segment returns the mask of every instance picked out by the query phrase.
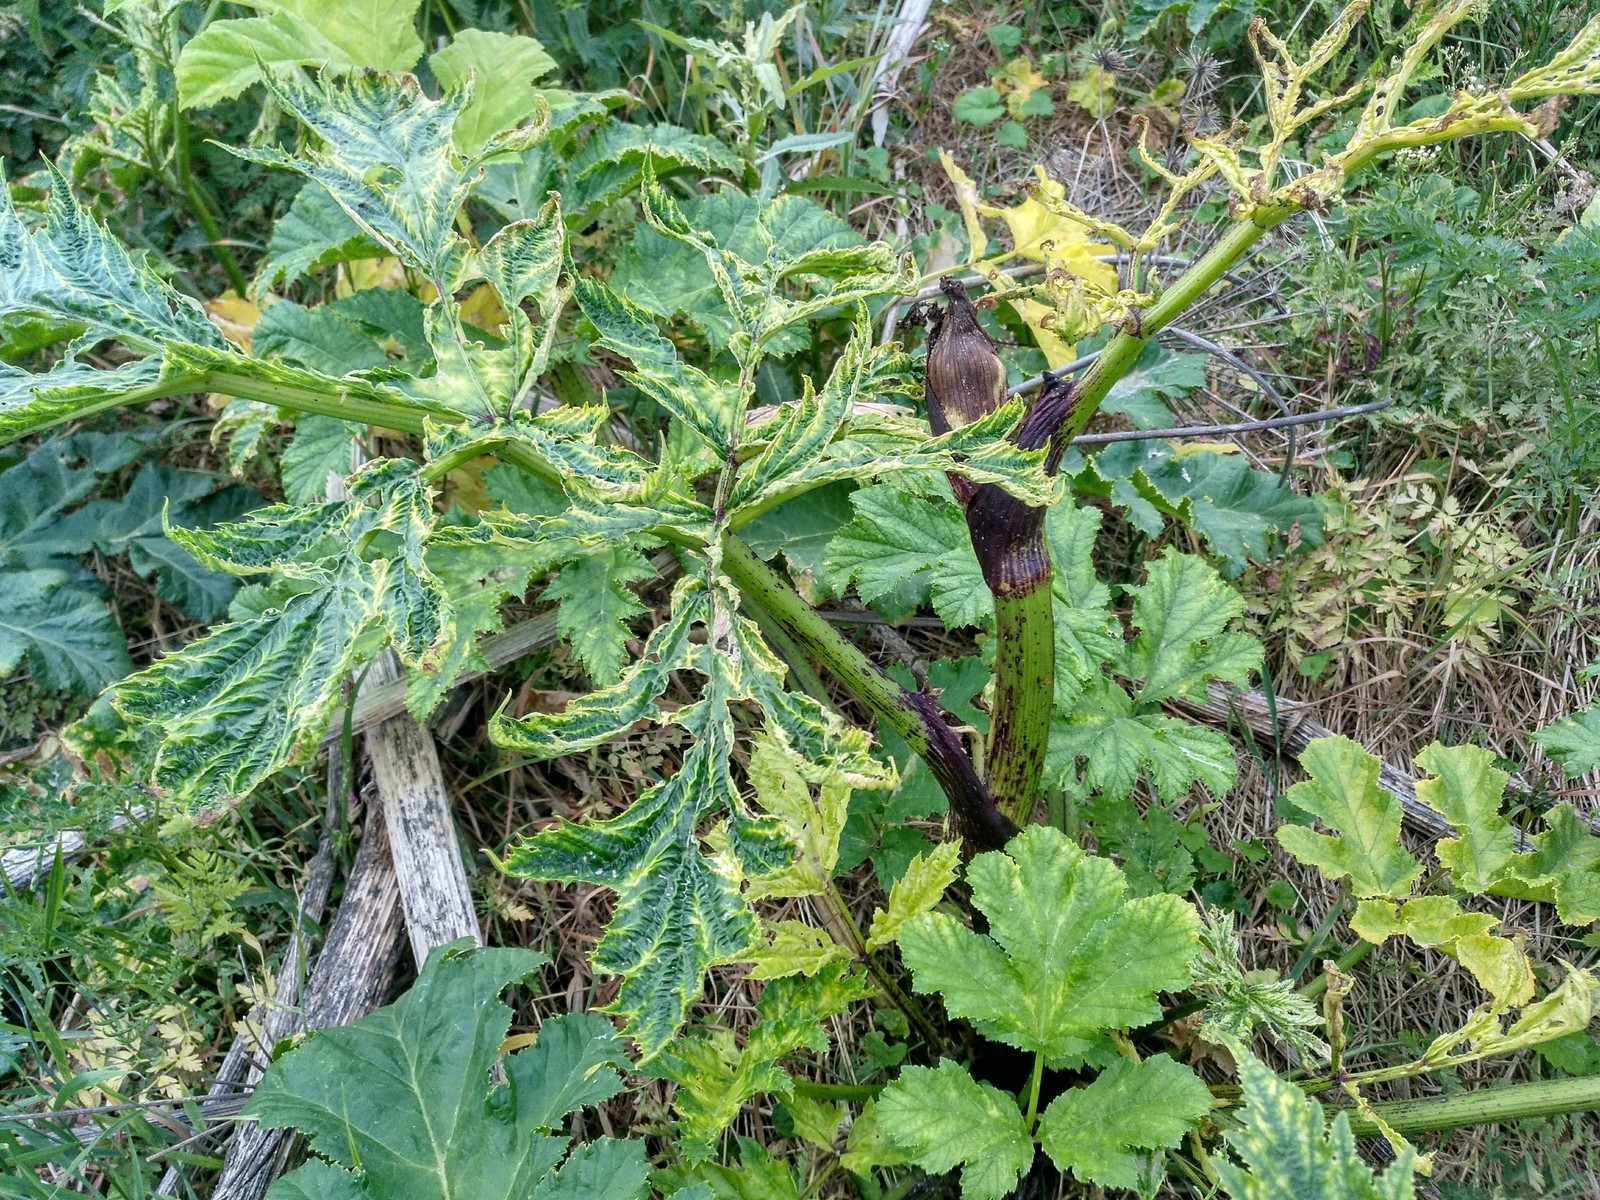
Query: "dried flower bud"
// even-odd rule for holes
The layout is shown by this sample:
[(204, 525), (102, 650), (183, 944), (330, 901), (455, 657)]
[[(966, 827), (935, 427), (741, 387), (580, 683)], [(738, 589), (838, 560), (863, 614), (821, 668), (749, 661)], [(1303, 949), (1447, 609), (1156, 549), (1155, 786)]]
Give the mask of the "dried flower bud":
[(939, 285), (948, 299), (947, 309), (930, 333), (925, 384), (925, 394), (930, 422), (937, 434), (965, 426), (999, 408), (1005, 401), (1007, 371), (995, 351), (994, 344), (979, 324), (976, 310), (963, 285), (947, 277)]

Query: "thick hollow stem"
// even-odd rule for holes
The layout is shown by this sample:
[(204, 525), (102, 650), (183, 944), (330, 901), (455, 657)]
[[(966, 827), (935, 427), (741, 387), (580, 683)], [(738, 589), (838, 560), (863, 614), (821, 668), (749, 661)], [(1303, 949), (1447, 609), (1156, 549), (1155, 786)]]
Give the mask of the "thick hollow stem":
[(1043, 529), (1046, 509), (1031, 507), (992, 484), (978, 488), (967, 509), (968, 524), (984, 578), (994, 596), (996, 615), (993, 713), (986, 755), (989, 791), (1002, 812), (1015, 823), (1026, 823), (1036, 802), (1045, 759), (1053, 700), (1054, 644), (1050, 565)]
[[(1523, 1083), (1434, 1098), (1388, 1102), (1371, 1105), (1376, 1115), (1403, 1136), (1477, 1125), (1600, 1109), (1600, 1077), (1590, 1076)], [(1350, 1111), (1348, 1117), (1352, 1131), (1361, 1137), (1380, 1134), (1376, 1124)]]
[(952, 825), (970, 852), (1001, 848), (1017, 831), (1016, 825), (998, 809), (956, 734), (931, 696), (911, 691), (894, 681), (816, 613), (797, 592), (735, 535), (724, 535), (722, 565), (732, 583), (769, 614), (809, 654), (913, 748), (926, 762), (951, 802)]

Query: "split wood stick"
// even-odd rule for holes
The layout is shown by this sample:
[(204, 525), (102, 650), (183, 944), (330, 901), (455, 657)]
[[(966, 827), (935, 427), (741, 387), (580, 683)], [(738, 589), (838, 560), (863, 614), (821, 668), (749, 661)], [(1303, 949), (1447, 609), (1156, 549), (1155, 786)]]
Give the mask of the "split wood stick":
[[(387, 831), (379, 805), (369, 805), (366, 833), (355, 860), (343, 898), (308, 981), (302, 1010), (287, 1030), (337, 1028), (370, 1013), (387, 1000), (399, 960), (404, 922), (399, 903), (399, 886)], [(236, 1131), (227, 1148), (223, 1173), (212, 1194), (212, 1200), (259, 1200), (288, 1162), (293, 1150), (288, 1130), (263, 1130), (247, 1123)], [(264, 1065), (252, 1061), (252, 1070)]]
[[(403, 911), (416, 965), (420, 969), (431, 949), (467, 936), (482, 945), (482, 937), (472, 898), (440, 761), (432, 735), (404, 712), (382, 723), (367, 736), (366, 746), (393, 853)], [(401, 666), (391, 651), (384, 651), (367, 676), (377, 685), (403, 678)]]

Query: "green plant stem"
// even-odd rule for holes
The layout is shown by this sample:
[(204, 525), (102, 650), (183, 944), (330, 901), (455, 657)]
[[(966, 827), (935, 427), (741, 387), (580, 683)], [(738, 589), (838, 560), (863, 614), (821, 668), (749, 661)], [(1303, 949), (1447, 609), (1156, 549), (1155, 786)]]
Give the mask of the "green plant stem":
[(242, 298), (247, 294), (249, 282), (237, 259), (224, 241), (223, 232), (199, 183), (193, 174), (190, 159), (188, 121), (175, 102), (173, 106), (174, 138), (175, 143), (173, 164), (177, 188), (205, 236), (209, 247), (226, 274), (236, 295)]
[(73, 400), (70, 412), (41, 411), (35, 419), (8, 425), (0, 445), (71, 420), (79, 420), (103, 411), (185, 394), (216, 392), (304, 412), (310, 412), (414, 434), (424, 432), (424, 418), (446, 423), (465, 421), (467, 417), (442, 409), (434, 411), (357, 396), (332, 388), (326, 390), (260, 380), (223, 371), (202, 371), (111, 394), (88, 402)]
[(1041, 1090), (1043, 1069), (1045, 1064), (1045, 1057), (1042, 1051), (1036, 1053), (1030, 1076), (1025, 1117), (1025, 1123), (1030, 1135), (1034, 1131), (1037, 1118), (1038, 1102)]
[(907, 689), (892, 679), (816, 613), (806, 601), (736, 535), (725, 534), (722, 541), (722, 568), (740, 591), (768, 613), (806, 651), (925, 760), (950, 799), (955, 830), (973, 850), (1000, 848), (1016, 831), (1015, 825), (995, 806), (986, 786), (978, 777), (960, 739), (932, 698)]
[[(1600, 1075), (1523, 1083), (1434, 1098), (1377, 1103), (1371, 1106), (1375, 1113), (1401, 1135), (1411, 1135), (1477, 1125), (1518, 1120), (1600, 1109)], [(1347, 1114), (1352, 1131), (1359, 1136), (1373, 1136), (1381, 1133), (1376, 1124), (1352, 1111)]]
[(996, 618), (993, 719), (986, 751), (989, 790), (1003, 813), (1019, 825), (1027, 822), (1035, 805), (1042, 777), (1052, 712), (1055, 650), (1051, 589), (1047, 578), (1043, 584), (1013, 595), (995, 595)]
[(1103, 349), (1078, 385), (1075, 400), (1055, 435), (1055, 446), (1062, 448), (1074, 437), (1081, 433), (1112, 387), (1128, 373), (1148, 342), (1212, 288), (1258, 239), (1298, 209), (1287, 206), (1259, 206), (1252, 215), (1236, 220), (1216, 245), (1196, 262), (1151, 306), (1130, 318)]
[(931, 1049), (937, 1053), (943, 1048), (943, 1038), (916, 1000), (907, 994), (867, 946), (865, 938), (838, 889), (830, 882), (825, 891), (816, 898), (825, 910), (823, 926), (833, 940), (866, 966), (874, 981), (884, 995), (918, 1030)]

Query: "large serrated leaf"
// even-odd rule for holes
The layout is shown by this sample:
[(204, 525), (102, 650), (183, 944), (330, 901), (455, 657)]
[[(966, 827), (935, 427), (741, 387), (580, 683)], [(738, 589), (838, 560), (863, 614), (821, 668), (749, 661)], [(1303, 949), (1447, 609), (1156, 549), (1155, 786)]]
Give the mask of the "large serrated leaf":
[(295, 197), (288, 211), (279, 218), (273, 227), (266, 257), (258, 271), (255, 285), (259, 292), (282, 284), (291, 285), (318, 267), (378, 256), (384, 248), (356, 224), (326, 190), (308, 181)]
[(571, 645), (593, 680), (604, 687), (617, 681), (625, 660), (625, 643), (632, 634), (627, 623), (647, 611), (627, 586), (656, 577), (649, 561), (632, 549), (612, 547), (581, 558), (563, 568), (546, 587), (540, 599), (558, 602), (558, 630)]
[(886, 483), (857, 490), (850, 498), (856, 515), (828, 544), (826, 566), (839, 588), (853, 583), (859, 596), (892, 620), (904, 619), (929, 599), (934, 582), (933, 566), (948, 552), (964, 544), (970, 555), (970, 538), (960, 514), (951, 503), (909, 495)]
[(227, 625), (122, 682), (113, 701), (126, 716), (158, 726), (162, 740), (154, 764), (154, 781), (181, 802), (196, 807), (244, 796), (319, 738), (343, 692), (347, 672), (377, 650), (378, 615), (372, 600), (381, 572), (357, 561), (317, 592), (302, 594), (260, 617)]
[(942, 1059), (937, 1068), (907, 1067), (878, 1097), (875, 1104), (876, 1122), (886, 1138), (912, 1160), (931, 1173), (941, 1174), (961, 1165), (962, 1200), (998, 1200), (1012, 1191), (1020, 1175), (1031, 1165), (1036, 1151), (1023, 1115), (1012, 1097), (991, 1085), (980, 1083), (954, 1062)]
[(672, 416), (694, 430), (720, 457), (732, 443), (731, 402), (724, 388), (701, 371), (680, 362), (670, 342), (658, 332), (650, 315), (597, 283), (579, 277), (574, 295), (581, 312), (595, 328), (599, 345), (632, 361), (636, 367), (622, 376)]
[(1139, 1159), (1136, 1152), (1175, 1148), (1209, 1111), (1214, 1101), (1207, 1085), (1191, 1070), (1162, 1053), (1137, 1062), (1119, 1058), (1085, 1088), (1069, 1090), (1053, 1100), (1040, 1117), (1039, 1134), (1043, 1148), (1063, 1171), (1070, 1170), (1078, 1180), (1106, 1187), (1131, 1189), (1140, 1187)]
[(1600, 707), (1592, 707), (1563, 718), (1535, 733), (1533, 740), (1541, 746), (1549, 757), (1561, 766), (1566, 778), (1571, 779), (1600, 767)]
[(1173, 454), (1158, 461), (1149, 461), (1133, 476), (1133, 484), (1158, 510), (1181, 519), (1202, 534), (1222, 563), (1223, 574), (1231, 578), (1239, 576), (1250, 562), (1269, 562), (1275, 549), (1293, 530), (1305, 545), (1313, 546), (1321, 542), (1322, 525), (1320, 511), (1313, 501), (1296, 493), (1275, 476), (1252, 468), (1240, 455), (1204, 452), (1184, 455)]
[(152, 269), (136, 263), (99, 222), (73, 202), (65, 176), (51, 167), (52, 180), (44, 228), (29, 231), (11, 203), (9, 189), (0, 188), (0, 315), (18, 313), (78, 325), (85, 344), (113, 338), (143, 352), (157, 352), (170, 340), (221, 347), (223, 339), (195, 301), (171, 288)]
[(1106, 1032), (1137, 1026), (1160, 1015), (1157, 993), (1182, 987), (1189, 981), (1188, 962), (1196, 946), (1198, 918), (1192, 906), (1172, 895), (1126, 900), (1126, 878), (1109, 860), (1090, 857), (1050, 826), (1025, 829), (1003, 852), (979, 855), (968, 869), (974, 904), (989, 917), (989, 936), (977, 935), (943, 913), (926, 913), (908, 920), (898, 941), (918, 991), (939, 991), (950, 1014), (969, 1019), (981, 1033), (1023, 1050), (1040, 1052), (1053, 1061), (1078, 1059), (1102, 1042)]
[[(674, 670), (692, 669), (705, 679), (700, 698), (671, 717), (694, 738), (676, 774), (645, 792), (626, 812), (608, 821), (585, 825), (563, 823), (520, 844), (508, 856), (507, 869), (533, 877), (598, 883), (618, 891), (617, 911), (593, 957), (598, 969), (624, 977), (611, 1011), (624, 1016), (646, 1059), (660, 1052), (680, 1025), (689, 1004), (700, 995), (707, 966), (748, 956), (758, 948), (757, 925), (738, 886), (740, 876), (760, 878), (776, 872), (794, 853), (776, 820), (749, 812), (731, 777), (731, 756), (735, 733), (732, 704), (741, 699), (756, 701), (770, 734), (800, 762), (843, 782), (881, 786), (893, 777), (868, 755), (866, 739), (808, 697), (790, 694), (782, 687), (783, 667), (727, 595), (703, 577), (689, 576), (675, 590), (672, 613), (651, 635), (641, 655), (614, 686), (579, 698), (562, 713), (495, 718), (490, 733), (502, 745), (544, 758), (598, 745), (643, 719), (662, 719), (656, 701)], [(725, 812), (728, 817), (716, 835), (729, 854), (712, 857), (700, 845), (705, 824)], [(705, 629), (714, 644), (701, 644), (693, 637), (697, 626)]]
[(1249, 672), (1261, 666), (1261, 643), (1246, 635), (1224, 632), (1229, 623), (1244, 612), (1244, 598), (1217, 578), (1216, 572), (1199, 557), (1182, 554), (1170, 547), (1147, 567), (1147, 583), (1131, 590), (1136, 595), (1132, 620), (1141, 631), (1126, 653), (1126, 673), (1143, 681), (1136, 694), (1140, 703), (1152, 703), (1176, 697), (1204, 698), (1206, 682), (1217, 679), (1247, 687)]
[(573, 212), (603, 205), (636, 188), (649, 173), (660, 179), (681, 170), (705, 175), (741, 178), (746, 168), (742, 159), (716, 139), (693, 133), (673, 125), (644, 126), (612, 120), (589, 137), (568, 167)]
[(93, 500), (56, 525), (55, 532), (64, 551), (87, 554), (92, 548), (109, 555), (126, 553), (133, 571), (143, 577), (153, 577), (158, 595), (201, 623), (218, 620), (226, 611), (238, 584), (231, 576), (207, 568), (163, 532), (164, 523), (179, 527), (202, 525), (240, 512), (256, 494), (242, 490), (218, 493), (216, 477), (147, 463), (118, 500)]
[(132, 669), (123, 634), (106, 600), (72, 574), (54, 569), (8, 569), (0, 572), (0, 678), (11, 674), (26, 658), (32, 678), (43, 688), (71, 690), (89, 696)]
[(1120, 801), (1128, 798), (1140, 777), (1147, 773), (1158, 794), (1170, 800), (1184, 795), (1197, 781), (1219, 798), (1232, 787), (1236, 771), (1232, 744), (1220, 733), (1136, 704), (1114, 681), (1102, 677), (1085, 686), (1071, 711), (1054, 719), (1051, 727), (1046, 769), (1058, 778), (1080, 779), (1088, 788)]
[(285, 1177), (268, 1193), (272, 1200), (304, 1196), (407, 1197), (411, 1200), (462, 1200), (480, 1196), (544, 1198), (604, 1195), (622, 1200), (642, 1200), (649, 1190), (642, 1143), (602, 1139), (574, 1149), (562, 1131), (572, 1110), (609, 1099), (623, 1088), (616, 1067), (626, 1062), (610, 1024), (590, 1014), (547, 1019), (535, 1044), (507, 1057), (498, 1053), (513, 1014), (497, 995), (547, 961), (541, 953), (509, 948), (465, 948), (459, 943), (434, 949), (415, 984), (399, 1001), (345, 1027), (317, 1032), (310, 1041), (274, 1063), (252, 1094), (247, 1112), (267, 1128), (298, 1128), (327, 1162), (315, 1162)]

